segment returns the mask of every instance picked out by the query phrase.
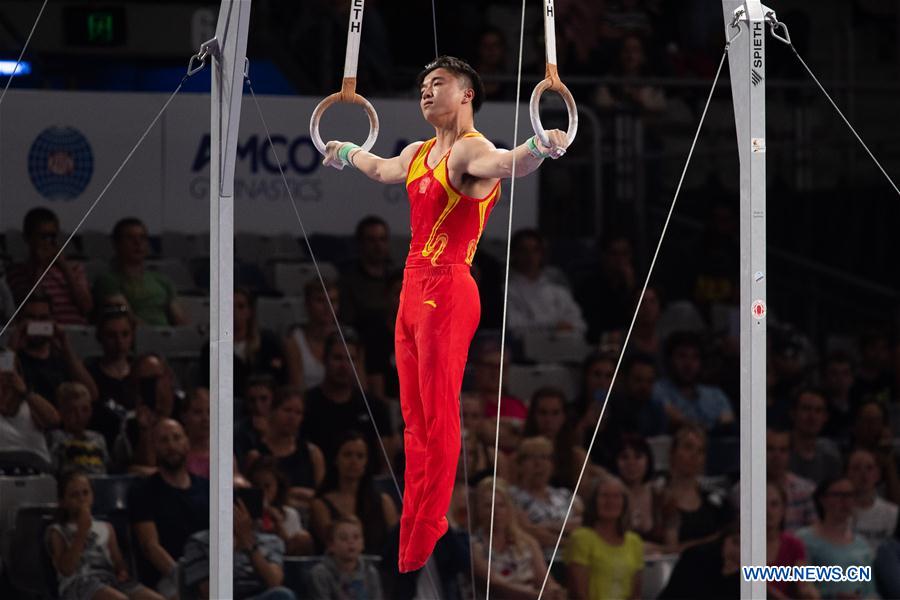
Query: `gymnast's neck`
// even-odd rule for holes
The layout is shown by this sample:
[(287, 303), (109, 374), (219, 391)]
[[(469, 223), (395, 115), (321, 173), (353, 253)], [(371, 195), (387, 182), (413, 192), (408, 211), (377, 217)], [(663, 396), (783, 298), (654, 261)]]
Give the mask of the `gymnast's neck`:
[(435, 134), (436, 140), (434, 150), (437, 156), (441, 156), (448, 151), (457, 140), (461, 138), (464, 134), (476, 131), (474, 125), (474, 118), (470, 109), (462, 109), (454, 113), (439, 117), (432, 123), (435, 128)]

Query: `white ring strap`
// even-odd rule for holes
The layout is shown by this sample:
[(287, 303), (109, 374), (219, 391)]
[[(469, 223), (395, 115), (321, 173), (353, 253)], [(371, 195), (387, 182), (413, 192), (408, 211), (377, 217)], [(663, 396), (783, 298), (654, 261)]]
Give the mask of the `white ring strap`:
[(325, 143), (322, 139), (319, 130), (321, 117), (328, 108), (337, 102), (351, 103), (361, 105), (365, 110), (369, 119), (370, 128), (368, 137), (361, 147), (364, 151), (369, 151), (373, 147), (379, 132), (379, 121), (376, 111), (369, 101), (355, 91), (364, 6), (364, 0), (351, 0), (347, 42), (345, 58), (344, 75), (340, 92), (331, 95), (322, 100), (314, 110), (310, 120), (310, 135), (315, 146), (321, 154), (325, 155)]
[(550, 141), (542, 125), (539, 112), (541, 95), (548, 89), (555, 91), (561, 95), (566, 105), (568, 113), (568, 119), (567, 140), (569, 145), (573, 142), (577, 132), (578, 120), (577, 106), (571, 93), (559, 78), (557, 67), (555, 27), (555, 9), (554, 0), (544, 0), (544, 14), (546, 61), (546, 70), (545, 79), (538, 83), (533, 91), (530, 102), (529, 111), (532, 127), (537, 137), (544, 146), (550, 146)]

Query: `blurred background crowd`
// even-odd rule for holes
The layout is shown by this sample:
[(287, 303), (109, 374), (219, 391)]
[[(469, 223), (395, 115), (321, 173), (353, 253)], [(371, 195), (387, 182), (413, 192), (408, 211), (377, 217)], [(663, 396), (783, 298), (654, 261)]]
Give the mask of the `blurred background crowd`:
[[(627, 345), (623, 346), (678, 174), (724, 42), (721, 13), (707, 2), (557, 0), (559, 65), (587, 123), (566, 159), (545, 166), (540, 175), (538, 228), (516, 230), (510, 242), (508, 290), (503, 290), (507, 240), (483, 240), (473, 265), (483, 308), (460, 398), (463, 441), (447, 534), (425, 572), (401, 576), (395, 568), (404, 452), (393, 342), (408, 237), (361, 207), (343, 235), (314, 234), (310, 240), (326, 279), (319, 282), (302, 238), (237, 232), (234, 308), (234, 590), (238, 598), (483, 598), (492, 512), (491, 594), (497, 598), (536, 598), (551, 558), (546, 598), (737, 598), (740, 560), (739, 202), (731, 100), (727, 88), (718, 94), (675, 217)], [(5, 337), (0, 376), (0, 597), (202, 598), (208, 589), (210, 429), (209, 354), (209, 235), (149, 230), (139, 218), (124, 218), (110, 231), (81, 231), (20, 310)], [(770, 565), (872, 566), (872, 582), (769, 585), (773, 598), (900, 598), (900, 337), (896, 199), (804, 78), (788, 50), (769, 43), (769, 146), (783, 153), (769, 165), (769, 288), (766, 464), (767, 558)], [(367, 2), (359, 74), (366, 97), (414, 97), (413, 76), (433, 55), (435, 33), (441, 52), (467, 58), (486, 80), (489, 101), (514, 101), (520, 4), (511, 1), (437, 3), (437, 32), (426, 3)], [(774, 5), (802, 54), (816, 62), (892, 174), (900, 160), (897, 125), (888, 122), (900, 66), (897, 3), (853, 0), (823, 16), (801, 1)], [(349, 1), (255, 2), (248, 55), (263, 65), (257, 91), (319, 96), (339, 88)], [(156, 89), (181, 59), (109, 55), (91, 64), (38, 48), (26, 86), (51, 89)], [(65, 233), (51, 206), (33, 208), (21, 223), (2, 222), (0, 318), (9, 319), (59, 249)], [(523, 94), (543, 73), (543, 36), (539, 2), (526, 12)], [(21, 28), (0, 17), (5, 55), (21, 47)], [(506, 351), (500, 351), (506, 293)], [(160, 1), (108, 4), (171, 6)]]

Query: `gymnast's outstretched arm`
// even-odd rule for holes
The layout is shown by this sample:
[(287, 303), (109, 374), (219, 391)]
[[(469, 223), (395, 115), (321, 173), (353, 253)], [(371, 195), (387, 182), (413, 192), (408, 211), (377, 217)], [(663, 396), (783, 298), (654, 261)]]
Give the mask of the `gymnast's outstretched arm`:
[(514, 161), (516, 177), (522, 177), (535, 171), (542, 163), (544, 158), (559, 158), (564, 154), (567, 146), (566, 133), (558, 130), (546, 131), (552, 146), (545, 148), (537, 138), (532, 138), (512, 150), (497, 149), (490, 141), (482, 137), (466, 138), (457, 142), (450, 157), (450, 170), (465, 173), (473, 177), (484, 179), (502, 179), (512, 177)]
[(370, 178), (381, 183), (392, 184), (404, 182), (411, 162), (423, 142), (415, 142), (405, 147), (398, 156), (391, 158), (383, 158), (357, 147), (343, 148), (347, 153), (347, 157), (340, 156), (344, 142), (331, 141), (326, 144), (326, 154), (322, 165), (342, 168), (346, 161)]

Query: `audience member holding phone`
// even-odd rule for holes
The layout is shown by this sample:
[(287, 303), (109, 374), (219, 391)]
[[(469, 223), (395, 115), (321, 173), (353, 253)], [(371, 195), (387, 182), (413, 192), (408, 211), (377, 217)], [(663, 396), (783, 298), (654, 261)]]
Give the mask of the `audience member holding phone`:
[[(233, 597), (237, 600), (296, 600), (294, 593), (282, 586), (284, 575), (283, 567), (284, 547), (282, 540), (277, 536), (261, 532), (258, 524), (263, 515), (263, 492), (257, 488), (239, 488), (235, 481), (233, 516), (234, 546), (233, 569)], [(208, 529), (191, 536), (184, 548), (184, 563), (183, 584), (191, 593), (191, 598), (209, 599), (209, 565), (210, 537)]]
[(93, 401), (99, 396), (95, 383), (82, 361), (75, 353), (63, 329), (53, 320), (51, 298), (41, 290), (37, 290), (22, 307), (17, 320), (17, 325), (10, 338), (9, 346), (18, 356), (24, 380), (29, 390), (36, 392), (45, 398), (54, 398), (57, 387), (62, 383), (68, 381), (76, 381), (82, 383), (89, 391)]

